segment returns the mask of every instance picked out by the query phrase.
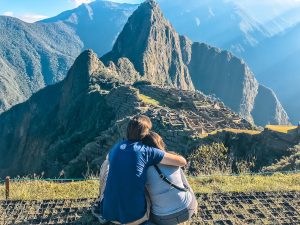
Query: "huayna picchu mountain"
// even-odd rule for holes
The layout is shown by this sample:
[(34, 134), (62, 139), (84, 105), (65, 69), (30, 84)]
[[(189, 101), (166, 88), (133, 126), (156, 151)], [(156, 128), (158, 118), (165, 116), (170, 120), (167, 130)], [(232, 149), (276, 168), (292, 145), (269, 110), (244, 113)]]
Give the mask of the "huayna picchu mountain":
[(141, 77), (150, 81), (153, 83), (168, 86), (180, 88), (186, 90), (192, 90), (194, 89), (187, 67), (183, 62), (183, 60), (180, 43), (180, 37), (168, 21), (164, 17), (156, 2), (154, 1), (149, 1), (141, 5), (128, 20), (120, 35), (118, 37), (112, 51), (102, 57), (102, 59), (106, 64), (110, 61), (117, 62), (118, 59), (125, 57), (129, 59), (134, 65), (136, 70), (140, 73)]
[[(118, 38), (112, 50), (101, 58), (103, 62), (107, 65), (111, 62), (116, 62), (123, 58), (128, 58), (133, 64), (135, 68), (140, 74), (142, 79), (148, 80), (155, 84), (175, 87), (187, 90), (199, 90), (208, 95), (214, 95), (243, 117), (259, 125), (274, 124), (288, 124), (289, 120), (288, 116), (272, 90), (268, 91), (258, 83), (249, 67), (244, 62), (227, 51), (223, 51), (203, 43), (192, 43), (187, 37), (179, 36), (171, 25), (164, 17), (157, 3), (153, 0), (149, 0), (143, 4), (132, 14)], [(268, 114), (260, 115), (260, 112), (265, 113), (268, 109)], [(265, 105), (260, 103), (265, 101)]]

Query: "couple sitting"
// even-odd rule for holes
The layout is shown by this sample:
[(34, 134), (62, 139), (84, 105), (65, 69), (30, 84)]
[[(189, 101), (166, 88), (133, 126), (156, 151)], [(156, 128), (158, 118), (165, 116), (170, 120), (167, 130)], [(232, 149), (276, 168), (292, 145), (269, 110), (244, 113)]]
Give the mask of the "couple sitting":
[(186, 161), (183, 157), (165, 150), (165, 145), (161, 137), (156, 133), (151, 131), (152, 124), (149, 118), (145, 116), (137, 116), (130, 120), (127, 129), (127, 140), (119, 143), (114, 146), (109, 153), (107, 160), (102, 164), (100, 175), (101, 182), (100, 213), (102, 218), (117, 224), (137, 225), (142, 224), (173, 225), (182, 223), (190, 219), (197, 209), (197, 202), (193, 192), (188, 183), (184, 174), (180, 167), (186, 166)]

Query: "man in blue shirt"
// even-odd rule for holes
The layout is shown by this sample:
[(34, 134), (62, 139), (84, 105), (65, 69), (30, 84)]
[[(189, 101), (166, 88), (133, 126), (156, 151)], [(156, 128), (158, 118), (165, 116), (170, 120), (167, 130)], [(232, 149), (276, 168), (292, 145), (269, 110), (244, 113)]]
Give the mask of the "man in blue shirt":
[(106, 220), (121, 224), (135, 225), (147, 223), (148, 218), (147, 211), (147, 203), (145, 195), (146, 174), (149, 167), (160, 163), (165, 165), (182, 166), (186, 166), (186, 160), (181, 156), (168, 153), (155, 148), (149, 147), (141, 143), (141, 141), (149, 132), (152, 127), (152, 124), (149, 118), (145, 116), (137, 116), (130, 120), (127, 129), (127, 140), (117, 144), (113, 147), (109, 154), (109, 171), (104, 192), (104, 197), (101, 203), (101, 214)]

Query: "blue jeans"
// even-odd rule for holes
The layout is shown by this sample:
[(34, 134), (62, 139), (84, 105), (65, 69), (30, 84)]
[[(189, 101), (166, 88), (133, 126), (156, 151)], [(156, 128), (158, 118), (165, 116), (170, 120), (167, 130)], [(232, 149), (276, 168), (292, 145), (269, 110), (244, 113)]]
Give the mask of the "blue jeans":
[(193, 215), (196, 211), (198, 206), (197, 200), (195, 196), (193, 194), (192, 201), (188, 207), (179, 212), (169, 215), (163, 216), (159, 216), (152, 214), (151, 213), (150, 218), (151, 222), (152, 222), (157, 225), (176, 225), (187, 221), (191, 219)]

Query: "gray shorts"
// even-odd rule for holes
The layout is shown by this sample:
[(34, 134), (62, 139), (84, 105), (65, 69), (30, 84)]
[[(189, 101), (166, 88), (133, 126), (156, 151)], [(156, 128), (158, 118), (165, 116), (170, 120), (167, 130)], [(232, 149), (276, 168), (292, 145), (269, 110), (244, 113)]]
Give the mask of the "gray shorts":
[(192, 200), (189, 206), (181, 211), (170, 215), (162, 216), (158, 216), (151, 213), (150, 217), (150, 221), (155, 224), (158, 225), (176, 225), (187, 221), (191, 219), (194, 213), (196, 213), (198, 205), (197, 200), (194, 194), (192, 196)]

